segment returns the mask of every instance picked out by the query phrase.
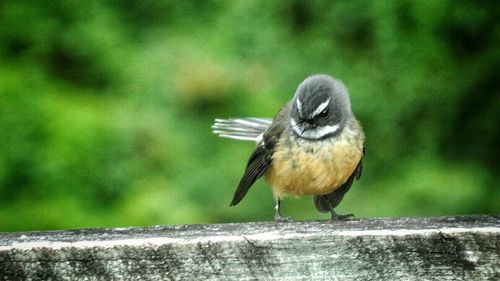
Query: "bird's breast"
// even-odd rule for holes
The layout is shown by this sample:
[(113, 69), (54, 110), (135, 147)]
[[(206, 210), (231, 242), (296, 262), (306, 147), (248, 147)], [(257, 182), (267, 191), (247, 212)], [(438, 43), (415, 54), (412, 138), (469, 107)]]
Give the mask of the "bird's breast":
[(361, 159), (362, 155), (363, 139), (362, 132), (358, 135), (354, 132), (343, 132), (343, 133), (336, 137), (318, 141), (312, 141), (301, 139), (291, 134), (282, 138), (278, 143), (272, 159), (272, 163), (266, 175), (266, 177), (272, 188), (275, 196), (282, 196), (288, 194), (299, 196), (306, 195), (312, 195), (327, 194), (333, 191), (342, 185), (351, 176)]

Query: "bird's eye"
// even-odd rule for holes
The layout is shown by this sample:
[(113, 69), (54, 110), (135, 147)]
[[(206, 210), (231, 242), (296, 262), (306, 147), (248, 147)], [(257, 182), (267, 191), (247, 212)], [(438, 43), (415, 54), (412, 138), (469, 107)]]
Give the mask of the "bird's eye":
[(320, 117), (324, 117), (328, 116), (328, 110), (326, 109), (322, 111), (321, 111), (319, 115)]

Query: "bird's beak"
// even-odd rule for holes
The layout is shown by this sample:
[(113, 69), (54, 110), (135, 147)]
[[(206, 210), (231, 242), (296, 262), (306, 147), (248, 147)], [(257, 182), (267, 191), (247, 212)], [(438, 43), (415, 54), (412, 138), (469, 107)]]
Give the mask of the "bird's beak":
[(308, 130), (308, 127), (305, 125), (303, 125), (302, 130), (300, 134), (301, 136), (305, 133), (304, 132)]
[(306, 131), (311, 130), (316, 128), (318, 126), (315, 123), (305, 122), (303, 123), (302, 124), (302, 130), (301, 135)]

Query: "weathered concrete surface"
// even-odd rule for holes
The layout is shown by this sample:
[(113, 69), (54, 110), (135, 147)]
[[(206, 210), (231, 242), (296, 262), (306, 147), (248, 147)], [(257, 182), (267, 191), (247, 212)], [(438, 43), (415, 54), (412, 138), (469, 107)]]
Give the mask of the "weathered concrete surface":
[(16, 233), (0, 233), (0, 280), (236, 280), (425, 280), (500, 280), (500, 216), (466, 216), (458, 217), (367, 219), (338, 222), (255, 223), (203, 225), (164, 226), (141, 228), (97, 229)]

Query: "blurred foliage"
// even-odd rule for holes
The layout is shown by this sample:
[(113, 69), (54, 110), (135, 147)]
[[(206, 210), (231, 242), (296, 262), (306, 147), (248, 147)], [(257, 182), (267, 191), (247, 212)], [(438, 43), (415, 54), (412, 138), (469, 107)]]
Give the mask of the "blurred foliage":
[[(3, 0), (0, 8), (0, 231), (189, 223), (208, 223), (272, 219), (274, 200), (262, 180), (255, 185), (241, 204), (233, 208), (228, 206), (253, 145), (212, 136), (210, 127), (215, 117), (254, 116), (272, 116), (293, 94), (298, 84), (311, 73), (328, 73), (342, 80), (350, 90), (353, 108), (367, 135), (365, 169), (362, 179), (356, 183), (339, 208), (339, 212), (352, 212), (361, 217), (445, 215), (500, 212), (500, 129), (500, 47), (500, 4), (496, 1), (267, 1), (261, 0), (239, 1), (66, 1)], [(284, 213), (300, 219), (327, 219), (327, 215), (316, 214), (310, 198), (292, 199), (283, 202)]]

